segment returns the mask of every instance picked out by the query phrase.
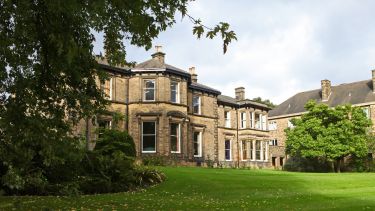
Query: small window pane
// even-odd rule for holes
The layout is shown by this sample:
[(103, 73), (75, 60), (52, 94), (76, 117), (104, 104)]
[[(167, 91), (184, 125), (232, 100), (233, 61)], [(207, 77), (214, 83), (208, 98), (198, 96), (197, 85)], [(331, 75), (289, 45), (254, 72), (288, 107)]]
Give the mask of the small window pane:
[(147, 136), (143, 136), (143, 151), (155, 151), (155, 136), (149, 136), (145, 135)]
[(155, 134), (155, 122), (143, 122), (143, 134)]
[(154, 88), (155, 86), (155, 81), (153, 80), (145, 80), (145, 88)]
[(231, 156), (230, 149), (231, 151), (230, 146), (230, 140), (225, 140), (225, 159), (227, 160), (231, 160)]
[(197, 114), (200, 114), (200, 96), (193, 96), (193, 112)]

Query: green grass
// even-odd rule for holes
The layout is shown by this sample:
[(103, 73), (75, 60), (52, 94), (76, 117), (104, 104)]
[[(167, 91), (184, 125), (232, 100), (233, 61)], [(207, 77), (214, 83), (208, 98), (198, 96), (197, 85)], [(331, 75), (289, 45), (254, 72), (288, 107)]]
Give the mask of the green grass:
[(15, 209), (39, 210), (47, 208), (56, 209), (68, 209), (85, 210), (89, 209), (120, 210), (200, 210), (204, 209), (215, 210), (331, 210), (375, 210), (375, 173), (344, 173), (340, 174), (322, 173), (295, 173), (267, 170), (206, 169), (204, 168), (168, 167), (162, 169), (168, 177), (167, 181), (159, 185), (140, 192), (96, 195), (75, 197), (37, 197), (33, 196), (17, 197), (0, 197), (0, 210)]

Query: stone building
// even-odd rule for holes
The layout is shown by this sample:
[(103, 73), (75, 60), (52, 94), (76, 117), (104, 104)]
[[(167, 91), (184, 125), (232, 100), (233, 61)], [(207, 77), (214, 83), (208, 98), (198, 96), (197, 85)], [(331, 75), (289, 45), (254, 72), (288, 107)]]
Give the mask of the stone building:
[[(375, 128), (375, 69), (372, 72), (372, 78), (368, 80), (342, 84), (336, 86), (332, 86), (330, 80), (321, 80), (321, 89), (317, 89), (298, 93), (285, 101), (269, 112), (269, 122), (271, 141), (281, 148), (285, 148), (286, 135), (284, 130), (289, 127), (294, 127), (290, 121), (293, 118), (297, 118), (306, 112), (304, 105), (310, 100), (314, 100), (318, 103), (324, 103), (331, 107), (334, 107), (339, 105), (350, 104), (354, 106), (362, 107), (367, 115), (373, 122), (373, 131)], [(283, 154), (282, 158), (285, 158)]]
[[(133, 68), (113, 67), (102, 61), (100, 63), (103, 68), (108, 71), (111, 78), (101, 85), (110, 102), (108, 111), (121, 113), (127, 118), (118, 124), (118, 128), (128, 131), (135, 141), (138, 157), (151, 156), (165, 156), (186, 164), (199, 165), (207, 165), (208, 161), (217, 166), (239, 166), (270, 167), (272, 163), (273, 146), (269, 146), (270, 136), (268, 130), (268, 113), (269, 109), (266, 105), (245, 99), (245, 90), (241, 87), (235, 90), (236, 98), (222, 95), (220, 91), (199, 83), (197, 74), (193, 66), (186, 71), (165, 63), (165, 55), (159, 46), (150, 60), (140, 63)], [(78, 133), (89, 135), (92, 149), (99, 134), (95, 132), (97, 127), (113, 128), (113, 120), (111, 115), (98, 115), (90, 121), (82, 120), (76, 129)]]

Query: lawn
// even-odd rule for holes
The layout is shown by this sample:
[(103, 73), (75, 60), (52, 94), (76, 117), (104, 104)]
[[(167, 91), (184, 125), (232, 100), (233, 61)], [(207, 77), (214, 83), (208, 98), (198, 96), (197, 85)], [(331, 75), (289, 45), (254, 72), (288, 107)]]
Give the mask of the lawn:
[(167, 181), (157, 186), (140, 192), (96, 195), (75, 197), (0, 197), (0, 210), (16, 209), (39, 210), (49, 208), (53, 210), (59, 209), (92, 210), (102, 209), (107, 210), (197, 210), (207, 209), (212, 210), (328, 210), (375, 210), (375, 173), (344, 173), (340, 174), (322, 173), (296, 173), (267, 170), (210, 169), (202, 168), (174, 167), (162, 168), (168, 177)]

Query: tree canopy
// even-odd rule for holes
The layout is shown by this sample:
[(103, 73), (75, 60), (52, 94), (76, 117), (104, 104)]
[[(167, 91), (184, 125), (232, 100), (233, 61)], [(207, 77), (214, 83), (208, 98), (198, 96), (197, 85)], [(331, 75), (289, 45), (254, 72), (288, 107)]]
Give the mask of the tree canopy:
[(56, 162), (63, 163), (68, 155), (58, 148), (62, 142), (72, 140), (71, 126), (83, 118), (89, 117), (98, 112), (104, 110), (107, 104), (104, 93), (100, 89), (97, 78), (104, 82), (106, 75), (97, 62), (93, 53), (94, 31), (102, 32), (104, 36), (104, 48), (108, 62), (112, 65), (123, 65), (131, 63), (126, 60), (126, 50), (124, 40), (128, 40), (130, 44), (148, 49), (152, 46), (152, 40), (176, 22), (175, 17), (179, 13), (193, 22), (193, 33), (199, 38), (204, 35), (209, 38), (220, 36), (223, 40), (223, 50), (225, 54), (229, 42), (236, 39), (235, 33), (229, 29), (229, 24), (220, 22), (217, 26), (211, 28), (203, 25), (201, 21), (190, 16), (187, 12), (187, 6), (190, 0), (157, 0), (153, 1), (143, 0), (124, 1), (120, 0), (85, 0), (81, 1), (69, 0), (35, 0), (31, 1), (21, 0), (17, 1), (5, 0), (0, 0), (0, 162), (0, 176), (5, 173), (7, 178), (13, 179), (9, 187), (19, 184), (24, 184), (26, 180), (19, 182), (13, 180), (26, 175), (43, 175), (46, 167)]
[(324, 104), (318, 104), (314, 101), (309, 101), (305, 106), (307, 113), (302, 115), (301, 118), (296, 118), (292, 119), (292, 122), (295, 127), (286, 129), (287, 140), (286, 141), (286, 152), (292, 156), (299, 156), (307, 158), (321, 158), (336, 164), (336, 169), (339, 173), (341, 163), (344, 157), (351, 155), (354, 155), (358, 157), (364, 157), (368, 153), (367, 141), (368, 129), (371, 124), (371, 122), (366, 116), (362, 108), (349, 105), (338, 106), (334, 108), (331, 108)]
[(268, 107), (272, 109), (276, 107), (277, 105), (272, 102), (268, 99), (263, 99), (260, 97), (255, 97), (257, 98), (253, 98), (252, 101), (253, 101), (267, 105)]

